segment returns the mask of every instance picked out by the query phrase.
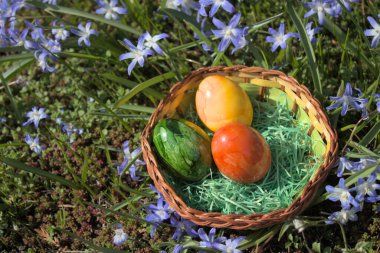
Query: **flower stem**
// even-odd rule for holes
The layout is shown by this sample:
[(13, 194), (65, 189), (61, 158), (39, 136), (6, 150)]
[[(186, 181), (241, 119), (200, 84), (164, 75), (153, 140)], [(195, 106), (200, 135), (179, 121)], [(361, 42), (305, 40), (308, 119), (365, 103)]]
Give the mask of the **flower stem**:
[(342, 234), (345, 247), (345, 249), (348, 249), (348, 246), (345, 232), (342, 224), (338, 223), (341, 229), (341, 232)]

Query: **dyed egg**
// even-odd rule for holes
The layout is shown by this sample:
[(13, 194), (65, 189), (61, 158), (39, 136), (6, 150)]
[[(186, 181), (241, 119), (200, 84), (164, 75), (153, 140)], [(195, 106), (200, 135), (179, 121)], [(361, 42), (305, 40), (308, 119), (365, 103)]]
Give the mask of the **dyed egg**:
[(224, 126), (230, 123), (234, 123), (239, 122), (246, 125), (251, 125), (253, 117), (253, 110), (252, 105), (248, 96), (244, 90), (241, 87), (225, 77), (216, 75), (214, 76), (209, 76), (202, 80), (196, 93), (196, 110), (201, 120), (210, 130), (215, 131)]
[(160, 158), (172, 174), (177, 177), (190, 181), (196, 181), (201, 179), (208, 174), (212, 162), (212, 158), (210, 145), (210, 140), (206, 133), (199, 127), (191, 122), (183, 120), (167, 119), (163, 119), (158, 122), (153, 131), (153, 141)]
[(271, 161), (271, 154), (269, 146), (265, 140), (259, 132), (252, 128), (239, 123), (232, 123), (221, 128), (214, 134), (211, 145), (212, 155), (218, 168), (223, 175), (237, 182), (246, 184), (258, 181), (266, 175), (270, 167)]

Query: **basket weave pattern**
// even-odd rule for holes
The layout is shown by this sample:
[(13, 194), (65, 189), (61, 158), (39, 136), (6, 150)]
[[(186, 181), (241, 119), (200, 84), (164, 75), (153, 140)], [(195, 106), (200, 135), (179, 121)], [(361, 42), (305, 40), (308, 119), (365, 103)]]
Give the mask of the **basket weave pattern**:
[[(153, 114), (150, 119), (142, 134), (141, 143), (144, 159), (147, 164), (148, 173), (153, 180), (156, 187), (163, 195), (165, 199), (176, 212), (183, 217), (199, 225), (204, 226), (242, 230), (250, 228), (262, 228), (284, 222), (302, 212), (312, 200), (316, 192), (326, 178), (337, 157), (338, 148), (336, 131), (331, 128), (327, 117), (318, 101), (314, 98), (306, 87), (298, 83), (294, 78), (290, 77), (279, 71), (272, 70), (268, 70), (258, 67), (235, 66), (229, 67), (221, 67), (209, 67), (201, 68), (191, 73), (182, 81), (173, 86), (166, 98), (162, 100)], [(216, 75), (227, 76), (233, 78), (240, 82), (249, 83), (253, 80), (261, 80), (260, 96), (264, 97), (265, 92), (268, 87), (281, 89), (293, 100), (292, 111), (296, 112), (298, 108), (302, 108), (308, 115), (311, 121), (311, 126), (308, 132), (310, 135), (314, 129), (318, 131), (326, 145), (326, 152), (323, 157), (323, 162), (314, 175), (306, 185), (299, 196), (286, 208), (279, 209), (268, 213), (257, 213), (248, 215), (238, 214), (225, 214), (217, 212), (205, 212), (188, 207), (186, 203), (179, 197), (171, 186), (165, 180), (159, 169), (159, 165), (153, 151), (153, 147), (150, 140), (155, 126), (160, 119), (173, 116), (186, 91), (196, 88), (200, 81), (209, 75)]]

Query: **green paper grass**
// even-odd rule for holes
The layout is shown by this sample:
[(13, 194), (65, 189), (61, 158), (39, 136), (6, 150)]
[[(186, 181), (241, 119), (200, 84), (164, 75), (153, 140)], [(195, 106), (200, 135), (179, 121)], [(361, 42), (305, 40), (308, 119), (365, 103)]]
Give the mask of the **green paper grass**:
[[(308, 124), (297, 122), (290, 113), (286, 104), (277, 103), (277, 105), (273, 105), (267, 102), (254, 101), (254, 118), (252, 126), (260, 132), (269, 144), (272, 155), (272, 163), (269, 171), (265, 178), (258, 182), (247, 185), (237, 183), (225, 177), (219, 172), (217, 168), (210, 168), (210, 175), (200, 181), (195, 183), (191, 183), (174, 178), (168, 175), (165, 175), (168, 181), (174, 188), (176, 192), (184, 201), (189, 207), (208, 212), (219, 212), (227, 214), (241, 214), (266, 213), (289, 206), (293, 200), (302, 190), (313, 174), (322, 162), (322, 157), (310, 154), (312, 149), (312, 141), (311, 137), (307, 135)], [(198, 119), (193, 119), (193, 122), (198, 122)]]

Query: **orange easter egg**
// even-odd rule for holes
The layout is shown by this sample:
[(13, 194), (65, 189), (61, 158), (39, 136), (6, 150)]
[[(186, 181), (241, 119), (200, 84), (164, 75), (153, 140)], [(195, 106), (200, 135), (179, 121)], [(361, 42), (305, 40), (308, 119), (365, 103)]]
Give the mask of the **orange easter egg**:
[(245, 184), (256, 182), (263, 178), (267, 173), (270, 167), (271, 161), (271, 152), (268, 144), (259, 132), (252, 128), (240, 123), (233, 123), (225, 126), (216, 131), (212, 139), (211, 148), (213, 158), (218, 168), (223, 175), (237, 182)]
[(222, 76), (213, 75), (215, 76), (209, 76), (202, 80), (196, 93), (196, 110), (201, 120), (210, 130), (215, 131), (224, 126), (230, 123), (234, 123), (239, 122), (248, 126), (251, 125), (253, 117), (253, 108), (249, 98), (245, 91), (240, 86), (229, 79)]

